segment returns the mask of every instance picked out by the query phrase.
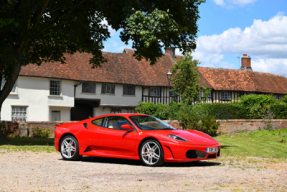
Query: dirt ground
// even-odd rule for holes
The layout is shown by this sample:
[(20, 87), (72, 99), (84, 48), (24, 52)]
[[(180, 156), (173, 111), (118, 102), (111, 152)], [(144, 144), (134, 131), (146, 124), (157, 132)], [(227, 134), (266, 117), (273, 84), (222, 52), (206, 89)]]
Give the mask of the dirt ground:
[(250, 158), (242, 160), (234, 159), (227, 157), (211, 161), (204, 161), (197, 163), (173, 164), (164, 164), (163, 166), (154, 168), (143, 166), (140, 161), (121, 159), (114, 159), (91, 157), (85, 157), (80, 161), (74, 162), (64, 161), (59, 153), (12, 152), (0, 151), (0, 191), (87, 191), (217, 191), (287, 191), (287, 163), (278, 161), (274, 162), (259, 158)]

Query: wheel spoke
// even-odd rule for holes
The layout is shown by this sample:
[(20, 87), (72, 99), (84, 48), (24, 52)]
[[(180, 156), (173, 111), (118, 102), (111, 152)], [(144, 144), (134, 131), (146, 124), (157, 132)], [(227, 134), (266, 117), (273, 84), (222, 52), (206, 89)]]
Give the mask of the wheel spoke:
[(63, 142), (66, 148), (67, 146), (68, 148), (68, 144), (69, 144), (65, 139)]
[(70, 159), (71, 155), (71, 151), (70, 150), (66, 151), (68, 152), (68, 156)]
[(73, 147), (72, 146), (71, 151), (75, 152), (77, 150), (75, 149), (77, 148)]
[(153, 157), (156, 159), (159, 159), (159, 155), (155, 153), (153, 153)]
[(151, 148), (148, 142), (146, 145), (146, 146), (149, 151)]
[(148, 161), (151, 165), (152, 163), (152, 156), (149, 156), (148, 159)]

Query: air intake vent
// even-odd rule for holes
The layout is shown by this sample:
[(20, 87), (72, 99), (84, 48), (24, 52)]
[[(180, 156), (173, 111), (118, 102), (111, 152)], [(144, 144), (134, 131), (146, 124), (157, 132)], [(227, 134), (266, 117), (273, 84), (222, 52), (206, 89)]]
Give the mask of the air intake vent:
[(189, 158), (205, 158), (206, 157), (206, 153), (202, 151), (196, 150), (190, 150), (186, 152), (186, 157)]

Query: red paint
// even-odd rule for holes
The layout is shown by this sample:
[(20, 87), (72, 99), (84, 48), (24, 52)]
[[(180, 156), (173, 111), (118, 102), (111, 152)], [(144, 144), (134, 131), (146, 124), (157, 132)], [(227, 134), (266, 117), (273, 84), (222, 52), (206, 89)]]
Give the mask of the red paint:
[[(164, 162), (188, 162), (209, 159), (213, 159), (217, 158), (217, 153), (209, 153), (203, 158), (195, 158), (193, 159), (185, 157), (188, 150), (199, 150), (205, 152), (207, 147), (221, 147), (218, 142), (208, 135), (199, 131), (191, 130), (141, 130), (128, 118), (131, 116), (149, 116), (142, 114), (132, 114), (112, 114), (99, 116), (73, 123), (64, 124), (56, 126), (55, 135), (55, 147), (59, 152), (59, 143), (64, 134), (71, 134), (75, 136), (79, 144), (79, 155), (106, 157), (133, 159), (139, 159), (139, 149), (141, 141), (147, 138), (153, 138), (159, 141), (164, 151)], [(95, 125), (91, 123), (93, 120), (104, 117), (108, 117), (109, 116), (119, 116), (124, 117), (129, 121), (131, 125), (125, 124), (121, 126), (122, 130), (107, 128)], [(189, 142), (178, 141), (167, 136), (170, 134), (177, 135)], [(87, 123), (87, 129), (82, 124)]]

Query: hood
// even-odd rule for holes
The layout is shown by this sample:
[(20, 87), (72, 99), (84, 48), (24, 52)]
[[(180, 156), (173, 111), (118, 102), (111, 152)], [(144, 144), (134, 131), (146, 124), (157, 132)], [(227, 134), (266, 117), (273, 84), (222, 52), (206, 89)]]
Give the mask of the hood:
[(173, 134), (178, 136), (188, 141), (189, 142), (199, 145), (213, 145), (218, 143), (217, 141), (208, 135), (202, 132), (193, 130), (173, 130), (169, 131), (169, 134)]

